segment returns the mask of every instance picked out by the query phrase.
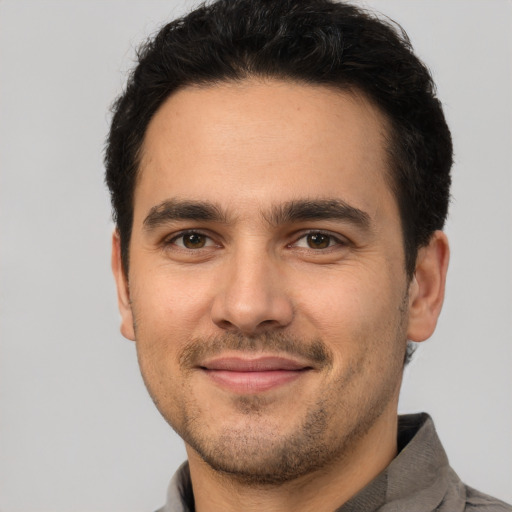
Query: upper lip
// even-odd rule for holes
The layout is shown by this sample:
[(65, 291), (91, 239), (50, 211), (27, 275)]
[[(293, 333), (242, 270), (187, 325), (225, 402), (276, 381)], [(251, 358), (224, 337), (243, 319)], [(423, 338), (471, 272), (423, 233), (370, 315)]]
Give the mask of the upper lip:
[(292, 371), (308, 369), (312, 368), (312, 366), (296, 360), (284, 357), (274, 356), (263, 356), (250, 358), (237, 356), (228, 356), (212, 358), (199, 365), (201, 368), (209, 370), (243, 372), (258, 372), (284, 370)]

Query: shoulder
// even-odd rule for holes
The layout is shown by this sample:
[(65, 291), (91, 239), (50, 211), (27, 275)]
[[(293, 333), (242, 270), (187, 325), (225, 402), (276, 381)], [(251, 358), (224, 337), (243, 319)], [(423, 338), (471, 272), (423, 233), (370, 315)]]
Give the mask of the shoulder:
[(466, 503), (465, 512), (512, 512), (512, 506), (498, 499), (476, 490), (466, 485)]

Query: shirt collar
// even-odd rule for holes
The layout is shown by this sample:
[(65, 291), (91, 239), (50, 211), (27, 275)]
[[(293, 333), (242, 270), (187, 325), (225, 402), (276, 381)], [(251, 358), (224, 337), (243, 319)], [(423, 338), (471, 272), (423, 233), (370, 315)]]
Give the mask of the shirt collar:
[(335, 512), (354, 512), (363, 510), (367, 512), (390, 510), (410, 510), (416, 512), (431, 512), (442, 502), (453, 474), (445, 452), (438, 437), (432, 420), (427, 413), (400, 416), (398, 420), (398, 443), (399, 453), (386, 469), (351, 499)]
[[(429, 512), (436, 509), (446, 496), (449, 481), (453, 480), (454, 473), (449, 466), (447, 457), (438, 437), (432, 420), (427, 413), (416, 414), (400, 416), (398, 420), (398, 443), (399, 453), (387, 468), (351, 499), (339, 508), (336, 512), (368, 512), (398, 510), (410, 510), (416, 512)], [(194, 503), (188, 462), (185, 462), (176, 472), (169, 485), (166, 506), (158, 512), (194, 512)]]

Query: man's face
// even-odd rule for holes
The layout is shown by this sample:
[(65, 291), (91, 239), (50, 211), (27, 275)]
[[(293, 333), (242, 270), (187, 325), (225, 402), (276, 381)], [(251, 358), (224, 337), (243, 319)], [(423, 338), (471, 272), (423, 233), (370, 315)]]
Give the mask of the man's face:
[[(156, 113), (147, 130), (135, 196), (128, 282), (130, 303), (122, 307), (124, 335), (135, 340), (140, 366), (147, 388), (163, 416), (184, 439), (191, 458), (200, 456), (214, 468), (230, 472), (250, 482), (277, 482), (294, 478), (343, 456), (378, 423), (395, 417), (408, 329), (409, 298), (398, 207), (386, 181), (387, 163), (384, 140), (386, 125), (380, 113), (361, 97), (325, 88), (274, 81), (249, 81), (199, 88), (185, 88), (171, 96)], [(122, 296), (124, 284), (118, 276)]]

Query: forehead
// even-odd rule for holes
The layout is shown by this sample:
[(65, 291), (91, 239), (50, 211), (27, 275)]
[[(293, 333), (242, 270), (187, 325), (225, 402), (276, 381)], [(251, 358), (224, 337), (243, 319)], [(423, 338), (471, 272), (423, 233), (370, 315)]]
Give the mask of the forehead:
[(147, 128), (143, 146), (139, 177), (135, 192), (135, 216), (140, 208), (148, 209), (172, 196), (185, 199), (212, 200), (227, 207), (234, 206), (273, 203), (307, 198), (336, 197), (371, 212), (377, 208), (376, 194), (390, 199), (390, 192), (387, 184), (386, 121), (377, 109), (361, 95), (329, 88), (274, 80), (247, 80), (242, 82), (226, 83), (204, 87), (187, 87), (171, 95), (158, 110)]

